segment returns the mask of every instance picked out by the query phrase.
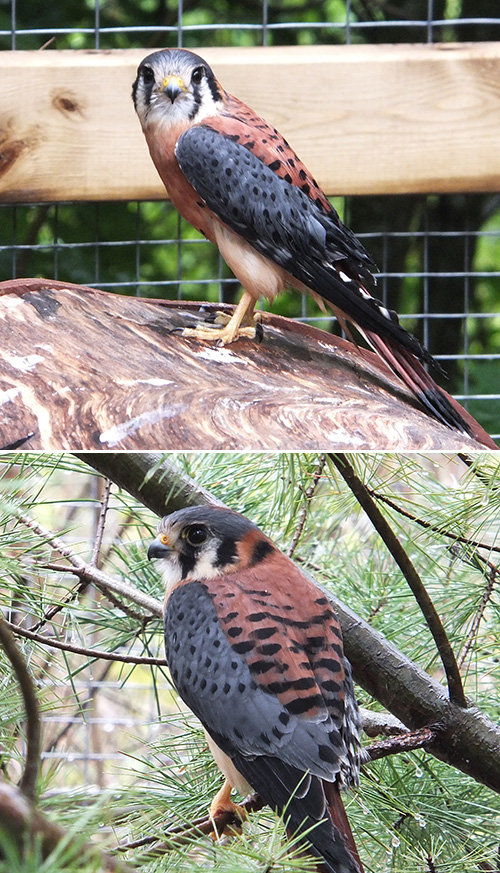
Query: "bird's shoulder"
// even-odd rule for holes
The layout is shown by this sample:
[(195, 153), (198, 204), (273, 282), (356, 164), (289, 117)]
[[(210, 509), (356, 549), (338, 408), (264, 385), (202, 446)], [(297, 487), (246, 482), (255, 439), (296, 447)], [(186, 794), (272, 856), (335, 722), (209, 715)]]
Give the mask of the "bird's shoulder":
[(260, 116), (249, 106), (234, 96), (226, 93), (219, 113), (205, 118), (199, 126), (208, 127), (247, 149), (278, 176), (301, 190), (307, 196), (327, 215), (336, 215), (328, 199), (308, 169), (279, 131)]

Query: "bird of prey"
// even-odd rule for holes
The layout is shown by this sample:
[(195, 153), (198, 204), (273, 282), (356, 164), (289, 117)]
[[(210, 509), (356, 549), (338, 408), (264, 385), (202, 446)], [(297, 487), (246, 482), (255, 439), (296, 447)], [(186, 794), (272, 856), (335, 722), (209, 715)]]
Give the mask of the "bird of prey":
[(471, 434), (469, 425), (422, 365), (439, 366), (422, 344), (399, 324), (397, 313), (388, 309), (372, 295), (375, 265), (360, 241), (343, 222), (311, 174), (279, 132), (237, 98), (226, 92), (204, 59), (188, 50), (172, 49), (153, 52), (141, 62), (133, 88), (133, 100), (154, 163), (172, 201), (186, 220), (218, 246), (221, 254), (245, 290), (229, 322), (221, 328), (209, 325), (184, 330), (182, 335), (228, 343), (241, 336), (255, 336), (254, 307), (261, 295), (271, 300), (288, 286), (311, 294), (320, 305), (328, 304), (346, 329), (346, 322), (351, 322), (394, 373), (404, 382), (428, 413), (450, 427)]
[(357, 784), (360, 764), (359, 719), (349, 664), (344, 655), (341, 630), (337, 616), (324, 592), (272, 543), (257, 526), (243, 516), (226, 508), (204, 505), (179, 510), (161, 520), (157, 537), (148, 548), (148, 558), (159, 558), (166, 590), (164, 617), (166, 655), (172, 680), (183, 700), (203, 724), (212, 754), (227, 780), (212, 802), (211, 812), (232, 811), (236, 807), (230, 797), (232, 786), (244, 794), (253, 789), (274, 809), (284, 816), (289, 831), (300, 835), (328, 873), (362, 873), (363, 869), (340, 795), (341, 785)]

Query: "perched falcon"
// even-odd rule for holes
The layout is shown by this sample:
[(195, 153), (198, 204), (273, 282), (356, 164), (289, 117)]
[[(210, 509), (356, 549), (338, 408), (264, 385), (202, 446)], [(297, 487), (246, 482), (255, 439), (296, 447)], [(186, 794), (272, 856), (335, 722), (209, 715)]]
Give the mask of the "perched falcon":
[(247, 518), (229, 509), (203, 505), (174, 512), (160, 522), (157, 538), (149, 546), (148, 557), (160, 559), (166, 590), (164, 619), (166, 655), (171, 675), (180, 696), (203, 724), (211, 751), (227, 782), (212, 802), (211, 813), (235, 809), (230, 797), (232, 786), (245, 794), (252, 788), (273, 808), (284, 815), (289, 831), (307, 834), (304, 839), (329, 873), (362, 873), (362, 867), (339, 792), (340, 785), (357, 783), (360, 763), (359, 722), (349, 663), (344, 657), (341, 629), (336, 615), (326, 595)]
[(154, 163), (170, 197), (184, 218), (216, 245), (245, 290), (232, 318), (221, 330), (210, 325), (184, 330), (183, 335), (227, 343), (242, 335), (254, 337), (253, 311), (256, 302), (262, 295), (271, 300), (288, 285), (311, 294), (324, 309), (324, 301), (334, 310), (343, 326), (349, 320), (395, 374), (399, 376), (428, 412), (449, 426), (470, 434), (469, 426), (424, 368), (423, 363), (437, 364), (424, 347), (400, 325), (396, 313), (388, 309), (372, 296), (374, 262), (361, 243), (342, 221), (312, 176), (279, 132), (222, 87), (203, 58), (187, 50), (175, 49), (153, 52), (141, 62), (133, 88), (134, 103)]

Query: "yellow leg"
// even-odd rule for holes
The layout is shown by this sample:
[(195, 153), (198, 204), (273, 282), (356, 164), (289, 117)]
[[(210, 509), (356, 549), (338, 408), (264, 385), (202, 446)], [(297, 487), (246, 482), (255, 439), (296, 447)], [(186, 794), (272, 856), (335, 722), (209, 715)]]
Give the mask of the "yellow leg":
[[(217, 816), (223, 813), (230, 813), (242, 821), (246, 819), (246, 812), (242, 807), (234, 803), (231, 799), (232, 785), (225, 779), (223, 786), (214, 797), (210, 806), (209, 813), (211, 820), (216, 820)], [(237, 825), (231, 824), (227, 832), (239, 833), (239, 830)], [(216, 826), (214, 822), (214, 839), (223, 834), (218, 832)]]
[[(184, 328), (181, 336), (211, 341), (215, 340), (220, 345), (226, 345), (241, 337), (255, 338), (256, 332), (254, 321), (254, 312), (255, 300), (246, 290), (229, 320), (222, 327), (215, 325), (201, 325), (196, 328)], [(228, 319), (224, 313), (220, 313), (221, 320)]]

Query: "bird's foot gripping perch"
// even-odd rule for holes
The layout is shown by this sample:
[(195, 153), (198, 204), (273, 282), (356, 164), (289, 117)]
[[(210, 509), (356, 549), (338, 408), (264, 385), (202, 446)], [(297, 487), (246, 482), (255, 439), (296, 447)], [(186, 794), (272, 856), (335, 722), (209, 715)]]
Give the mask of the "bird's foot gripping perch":
[[(226, 831), (233, 834), (241, 832), (241, 823), (246, 820), (247, 816), (245, 809), (232, 801), (230, 796), (232, 789), (231, 785), (226, 779), (224, 784), (214, 797), (209, 808), (209, 816), (213, 823), (214, 827), (212, 834), (214, 839), (218, 839)], [(230, 817), (229, 822), (224, 822), (221, 827), (216, 821), (222, 815)]]
[(243, 337), (261, 340), (263, 333), (260, 321), (260, 313), (253, 313), (254, 299), (246, 291), (234, 311), (231, 315), (222, 311), (218, 311), (210, 316), (205, 323), (195, 328), (183, 328), (180, 334), (184, 337), (193, 338), (205, 341), (216, 341), (218, 345), (223, 346)]

